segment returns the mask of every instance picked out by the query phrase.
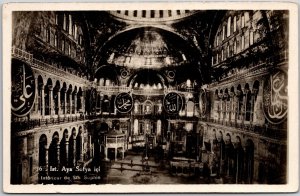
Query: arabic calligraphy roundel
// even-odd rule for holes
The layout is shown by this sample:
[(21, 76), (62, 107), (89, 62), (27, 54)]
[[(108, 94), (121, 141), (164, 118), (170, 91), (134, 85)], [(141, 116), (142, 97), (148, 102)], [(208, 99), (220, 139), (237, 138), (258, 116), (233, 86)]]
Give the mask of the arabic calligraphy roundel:
[(172, 114), (176, 114), (181, 110), (183, 103), (182, 97), (178, 94), (174, 92), (170, 92), (164, 97), (163, 104), (165, 109), (167, 113)]
[(207, 100), (206, 93), (203, 89), (202, 91), (201, 89), (199, 99), (199, 104), (200, 114), (202, 117), (205, 116), (207, 107)]
[(278, 124), (282, 122), (286, 119), (288, 108), (287, 84), (288, 79), (287, 76), (286, 72), (285, 72), (281, 70), (277, 70), (271, 74), (269, 78), (266, 79), (263, 92), (263, 108), (264, 114), (268, 121), (273, 124)]
[(117, 110), (121, 113), (126, 113), (130, 112), (133, 106), (133, 99), (131, 95), (127, 93), (123, 92), (124, 93), (120, 93), (116, 96), (115, 101), (115, 105)]
[(34, 104), (36, 93), (36, 87), (34, 75), (32, 70), (30, 66), (18, 60), (13, 59), (12, 61), (11, 78), (12, 82), (11, 95), (11, 109), (13, 114), (20, 117), (27, 115), (31, 110)]

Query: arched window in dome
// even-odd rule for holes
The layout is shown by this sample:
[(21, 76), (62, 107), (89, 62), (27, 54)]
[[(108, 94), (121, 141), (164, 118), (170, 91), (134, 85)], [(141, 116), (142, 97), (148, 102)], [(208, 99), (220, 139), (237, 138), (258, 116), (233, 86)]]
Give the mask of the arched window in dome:
[(245, 48), (245, 36), (243, 34), (241, 37), (241, 49), (244, 50)]
[(234, 54), (237, 54), (237, 41), (235, 39), (234, 42), (233, 48)]
[(234, 16), (233, 23), (233, 32), (236, 32), (237, 28), (237, 18), (238, 17)]
[(245, 14), (243, 13), (241, 17), (241, 26), (242, 28), (245, 27)]
[(222, 31), (222, 40), (226, 39), (225, 38), (225, 34), (226, 28), (224, 24)]
[(249, 36), (249, 45), (253, 45), (254, 41), (254, 34), (253, 29), (250, 29)]
[(137, 17), (137, 10), (134, 10), (133, 12), (133, 16), (136, 17)]
[(231, 17), (229, 17), (227, 23), (227, 37), (229, 37), (231, 33)]
[(162, 18), (163, 18), (163, 10), (159, 10), (159, 17)]
[(224, 50), (222, 48), (221, 53), (221, 59), (223, 62), (224, 58)]
[(58, 38), (57, 31), (54, 35), (54, 46), (57, 47), (58, 45)]
[(227, 50), (227, 57), (230, 57), (230, 45), (228, 43)]

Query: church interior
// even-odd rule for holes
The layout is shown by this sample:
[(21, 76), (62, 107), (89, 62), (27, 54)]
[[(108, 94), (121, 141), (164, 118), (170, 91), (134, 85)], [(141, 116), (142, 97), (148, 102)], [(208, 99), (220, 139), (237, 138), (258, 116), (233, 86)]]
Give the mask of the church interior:
[(287, 109), (288, 31), (289, 12), (282, 10), (111, 10), (109, 11), (17, 11), (13, 13), (11, 60), (11, 180), (11, 184), (217, 184), (287, 184)]

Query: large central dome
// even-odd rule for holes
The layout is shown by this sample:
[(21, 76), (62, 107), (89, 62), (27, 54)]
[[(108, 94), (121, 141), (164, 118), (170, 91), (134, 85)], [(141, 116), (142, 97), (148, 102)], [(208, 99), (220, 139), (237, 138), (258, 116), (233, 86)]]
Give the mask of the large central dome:
[(125, 66), (129, 68), (145, 68), (158, 69), (163, 67), (176, 66), (187, 63), (191, 61), (189, 47), (182, 38), (170, 32), (156, 28), (137, 28), (139, 29), (134, 29), (119, 35), (110, 41), (108, 49), (106, 53), (106, 62), (102, 62), (105, 63), (112, 64), (121, 66)]

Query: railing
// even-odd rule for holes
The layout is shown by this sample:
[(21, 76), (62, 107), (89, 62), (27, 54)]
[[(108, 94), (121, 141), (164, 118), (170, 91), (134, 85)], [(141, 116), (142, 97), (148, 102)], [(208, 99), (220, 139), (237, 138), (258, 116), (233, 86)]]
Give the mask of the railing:
[[(250, 67), (246, 69), (242, 69), (238, 72), (233, 73), (228, 73), (228, 75), (220, 77), (220, 81), (227, 80), (238, 80), (244, 77), (249, 74), (253, 74), (259, 71), (267, 70), (267, 68), (266, 64), (273, 64), (273, 62), (282, 62), (286, 60), (288, 60), (289, 54), (288, 50), (283, 50), (271, 56), (266, 57), (262, 55), (263, 56), (257, 56), (255, 62), (249, 62), (247, 66), (248, 67)], [(213, 65), (213, 67), (220, 67), (224, 65), (228, 67), (228, 64), (231, 63), (231, 57), (227, 60), (223, 61), (218, 64)], [(214, 85), (214, 83), (210, 84), (213, 85)], [(247, 52), (247, 50), (244, 51)], [(217, 83), (219, 82), (214, 82)]]
[(217, 124), (224, 126), (236, 128), (236, 129), (250, 133), (258, 134), (262, 136), (274, 139), (286, 139), (287, 137), (287, 130), (280, 129), (276, 129), (268, 126), (267, 124), (263, 125), (255, 125), (251, 123), (236, 121), (223, 120), (219, 119), (208, 118), (206, 119), (202, 119), (202, 121)]
[(21, 131), (23, 131), (33, 129), (38, 127), (51, 125), (60, 124), (85, 120), (87, 118), (83, 115), (79, 116), (74, 116), (58, 117), (54, 118), (54, 117), (42, 119), (36, 119), (21, 121), (12, 121), (11, 124), (11, 130), (16, 132)]
[(195, 91), (195, 88), (193, 87), (188, 87), (182, 88), (184, 87), (170, 87), (165, 89), (165, 93), (173, 92), (182, 93), (190, 93)]
[(87, 80), (83, 78), (68, 72), (60, 69), (51, 65), (41, 61), (34, 58), (33, 59), (33, 55), (25, 51), (15, 47), (12, 47), (12, 56), (21, 60), (23, 60), (27, 62), (33, 67), (47, 72), (56, 75), (66, 78), (66, 77), (72, 80), (73, 81), (77, 81), (83, 83), (87, 81)]
[(133, 94), (138, 95), (162, 95), (164, 94), (164, 90), (162, 89), (135, 89), (131, 92), (133, 92)]
[(195, 90), (196, 89), (192, 87), (180, 88), (171, 88), (173, 87), (162, 89), (152, 89), (154, 88), (146, 89), (147, 88), (141, 89), (132, 89), (131, 87), (117, 86), (98, 86), (97, 89), (98, 91), (103, 92), (117, 93), (122, 92), (131, 92), (132, 94), (139, 95), (163, 95), (170, 92), (185, 93), (194, 92)]
[(12, 55), (17, 58), (24, 60), (30, 63), (34, 62), (33, 61), (33, 55), (20, 49), (13, 47), (12, 48)]
[(97, 87), (98, 91), (105, 92), (130, 92), (131, 90), (131, 88), (130, 87), (118, 86), (99, 86)]

